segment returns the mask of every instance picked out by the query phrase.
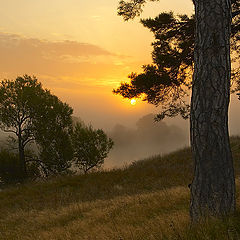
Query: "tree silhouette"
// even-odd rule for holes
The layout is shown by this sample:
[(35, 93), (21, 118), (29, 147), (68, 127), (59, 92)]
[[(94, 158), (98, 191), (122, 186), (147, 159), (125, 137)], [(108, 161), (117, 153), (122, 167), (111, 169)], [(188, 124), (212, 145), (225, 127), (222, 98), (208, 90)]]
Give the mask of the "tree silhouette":
[(189, 114), (189, 105), (184, 98), (188, 95), (188, 91), (191, 84), (191, 74), (193, 70), (194, 33), (194, 18), (185, 15), (175, 16), (171, 13), (163, 13), (154, 19), (149, 19), (141, 20), (142, 24), (153, 32), (155, 37), (155, 42), (152, 44), (154, 49), (152, 54), (153, 64), (143, 65), (143, 73), (140, 74), (132, 73), (129, 76), (131, 83), (122, 83), (118, 89), (112, 90), (116, 94), (120, 94), (124, 97), (130, 98), (143, 96), (143, 100), (148, 102), (157, 106), (159, 105), (163, 108), (161, 114), (158, 115), (159, 119), (169, 116), (173, 117), (180, 113), (183, 118), (188, 118)]
[(72, 130), (72, 116), (73, 110), (68, 104), (64, 103), (56, 96), (49, 92), (45, 97), (45, 104), (42, 104), (39, 110), (37, 111), (42, 112), (41, 117), (37, 119), (36, 126), (37, 124), (36, 133), (36, 138), (35, 139), (39, 149), (39, 160), (41, 161), (44, 172), (46, 176), (63, 173), (67, 172), (71, 166), (71, 162), (73, 154), (70, 137)]
[(2, 130), (6, 132), (11, 133), (17, 136), (17, 140), (19, 153), (19, 157), (23, 178), (26, 177), (27, 172), (26, 167), (26, 161), (24, 152), (26, 145), (34, 140), (35, 125), (33, 121), (36, 117), (36, 108), (35, 104), (36, 102), (40, 103), (43, 96), (45, 92), (41, 85), (35, 77), (25, 75), (22, 77), (17, 77), (15, 81), (7, 80), (1, 81), (0, 86), (0, 124)]
[[(155, 18), (141, 19), (141, 23), (146, 27), (154, 34), (155, 40), (152, 44), (153, 48), (152, 57), (153, 63), (142, 66), (144, 72), (139, 74), (135, 73), (129, 74), (130, 83), (121, 83), (120, 87), (112, 91), (116, 94), (119, 94), (126, 98), (137, 98), (142, 97), (142, 100), (157, 106), (161, 106), (161, 111), (156, 117), (157, 121), (167, 117), (174, 117), (179, 114), (185, 119), (190, 117), (190, 107), (188, 102), (189, 96), (189, 90), (192, 86), (192, 75), (194, 68), (194, 32), (195, 24), (194, 15), (190, 17), (186, 15), (179, 15), (175, 16), (172, 11), (168, 13), (164, 12)], [(231, 37), (231, 49), (232, 63), (240, 59), (240, 49), (238, 44), (240, 36), (240, 18), (233, 19)], [(240, 67), (237, 65), (232, 71), (232, 91), (233, 93), (240, 89)], [(237, 14), (238, 3), (232, 3), (232, 7)]]
[(91, 125), (85, 126), (83, 123), (77, 122), (74, 128), (72, 135), (72, 139), (74, 155), (74, 161), (77, 167), (85, 173), (85, 174), (92, 169), (101, 167), (104, 162), (104, 160), (113, 146), (113, 140), (107, 136), (105, 132), (101, 129), (93, 129)]
[[(124, 84), (114, 93), (119, 93), (126, 97), (139, 96), (144, 93), (147, 101), (156, 104), (168, 104), (168, 108), (163, 115), (173, 116), (179, 113), (186, 118), (187, 109), (182, 107), (181, 99), (185, 96), (185, 87), (188, 87), (187, 73), (194, 62), (194, 71), (192, 84), (192, 93), (190, 113), (190, 120), (191, 144), (195, 169), (193, 181), (191, 185), (191, 202), (190, 213), (193, 220), (198, 220), (201, 216), (216, 215), (227, 215), (235, 211), (235, 182), (231, 150), (229, 142), (228, 123), (228, 111), (230, 91), (231, 70), (230, 49), (231, 26), (232, 16), (237, 17), (231, 33), (235, 33), (238, 41), (239, 24), (238, 11), (232, 12), (231, 7), (238, 10), (239, 0), (194, 0), (195, 10), (195, 25), (194, 58), (190, 50), (192, 45), (185, 45), (191, 43), (190, 39), (186, 39), (186, 35), (181, 35), (181, 31), (192, 31), (186, 26), (191, 20), (186, 16), (179, 16), (181, 23), (185, 21), (185, 25), (177, 22), (170, 14), (160, 15), (159, 20), (171, 25), (172, 34), (164, 34), (164, 29), (157, 30), (157, 39), (161, 44), (160, 49), (157, 43), (154, 47), (153, 57), (155, 65), (144, 66), (144, 73), (139, 75), (135, 74), (130, 75), (131, 85)], [(132, 0), (128, 2), (119, 1), (119, 13), (126, 20), (133, 18), (141, 13), (145, 0)], [(154, 30), (159, 27), (155, 23), (160, 24), (156, 21), (145, 20), (144, 24)], [(233, 43), (232, 49), (238, 52), (237, 43)]]
[[(0, 82), (0, 126), (3, 131), (13, 134), (17, 137), (18, 150), (19, 154), (19, 158), (23, 179), (27, 177), (27, 162), (33, 161), (42, 162), (38, 159), (26, 159), (25, 153), (25, 149), (28, 144), (34, 141), (38, 143), (40, 147), (44, 145), (44, 139), (53, 140), (52, 136), (58, 132), (61, 132), (69, 123), (71, 126), (71, 119), (72, 109), (68, 105), (61, 102), (57, 97), (53, 95), (47, 90), (43, 88), (40, 82), (38, 82), (37, 78), (26, 75), (22, 77), (17, 77), (16, 80), (4, 80)], [(49, 149), (50, 144), (48, 144)]]

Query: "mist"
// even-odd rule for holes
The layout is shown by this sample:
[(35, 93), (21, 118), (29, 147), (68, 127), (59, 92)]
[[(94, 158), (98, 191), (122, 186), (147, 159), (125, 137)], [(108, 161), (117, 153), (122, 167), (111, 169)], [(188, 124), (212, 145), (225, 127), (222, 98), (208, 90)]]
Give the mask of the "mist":
[(174, 124), (170, 124), (165, 121), (156, 122), (154, 120), (155, 114), (147, 114), (139, 119), (135, 124), (135, 128), (127, 127), (123, 125), (119, 124), (115, 125), (111, 131), (107, 134), (114, 140), (114, 146), (105, 162), (105, 168), (120, 167), (128, 164), (134, 161), (146, 158), (155, 155), (168, 153), (180, 148), (187, 146), (189, 146), (189, 133), (180, 127)]

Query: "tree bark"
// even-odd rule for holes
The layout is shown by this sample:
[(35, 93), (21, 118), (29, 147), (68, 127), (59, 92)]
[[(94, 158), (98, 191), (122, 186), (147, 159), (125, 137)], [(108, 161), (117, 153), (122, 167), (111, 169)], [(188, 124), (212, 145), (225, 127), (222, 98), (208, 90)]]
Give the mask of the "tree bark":
[(21, 136), (21, 131), (19, 131), (18, 142), (19, 148), (18, 146), (19, 153), (19, 157), (20, 165), (22, 173), (22, 178), (25, 179), (27, 177), (26, 162), (24, 148)]
[(235, 211), (235, 181), (232, 157), (229, 140), (228, 121), (228, 111), (230, 95), (230, 77), (231, 71), (230, 50), (231, 0), (194, 0), (196, 22), (195, 41), (194, 71), (192, 93), (190, 122), (191, 130), (191, 142), (194, 164), (194, 178), (191, 187), (191, 197), (190, 214), (193, 221), (197, 220), (202, 217), (211, 216), (227, 215)]

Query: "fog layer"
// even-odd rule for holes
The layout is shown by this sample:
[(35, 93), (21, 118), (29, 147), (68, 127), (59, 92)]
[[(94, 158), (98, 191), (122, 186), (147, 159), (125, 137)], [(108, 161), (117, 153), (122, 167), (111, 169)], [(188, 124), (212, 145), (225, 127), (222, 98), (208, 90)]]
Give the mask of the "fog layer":
[(165, 121), (155, 122), (154, 119), (155, 114), (148, 114), (139, 119), (136, 123), (136, 128), (131, 128), (118, 124), (110, 131), (108, 135), (112, 138), (115, 143), (113, 149), (110, 153), (108, 158), (105, 163), (105, 167), (109, 168), (122, 166), (130, 163), (136, 160), (142, 159), (158, 154), (165, 154), (172, 151), (185, 146), (189, 146), (189, 141), (188, 132), (175, 125), (168, 125)]

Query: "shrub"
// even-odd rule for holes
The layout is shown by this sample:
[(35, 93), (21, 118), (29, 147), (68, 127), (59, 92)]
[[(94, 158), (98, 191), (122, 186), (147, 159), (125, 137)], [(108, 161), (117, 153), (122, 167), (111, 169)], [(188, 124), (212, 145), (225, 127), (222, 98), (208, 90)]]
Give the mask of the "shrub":
[(74, 155), (74, 161), (77, 167), (82, 170), (86, 173), (90, 170), (94, 168), (98, 168), (102, 166), (106, 157), (113, 146), (113, 142), (111, 138), (108, 137), (102, 129), (93, 129), (91, 125), (87, 126), (81, 123), (77, 123), (74, 128), (72, 136), (72, 140)]

